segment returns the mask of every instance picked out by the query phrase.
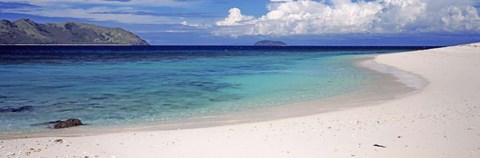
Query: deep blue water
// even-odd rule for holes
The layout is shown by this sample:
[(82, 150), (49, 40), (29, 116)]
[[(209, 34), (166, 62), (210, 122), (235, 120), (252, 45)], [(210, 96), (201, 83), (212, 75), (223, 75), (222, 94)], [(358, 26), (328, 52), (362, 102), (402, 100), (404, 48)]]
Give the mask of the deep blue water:
[(194, 117), (220, 114), (249, 109), (283, 105), (291, 103), (317, 99), (343, 94), (354, 91), (372, 83), (371, 73), (355, 66), (353, 62), (362, 55), (424, 49), (428, 47), (259, 47), (237, 46), (0, 46), (0, 133), (37, 131), (46, 130), (44, 126), (37, 126), (40, 123), (76, 117), (93, 126), (124, 124), (152, 123)]

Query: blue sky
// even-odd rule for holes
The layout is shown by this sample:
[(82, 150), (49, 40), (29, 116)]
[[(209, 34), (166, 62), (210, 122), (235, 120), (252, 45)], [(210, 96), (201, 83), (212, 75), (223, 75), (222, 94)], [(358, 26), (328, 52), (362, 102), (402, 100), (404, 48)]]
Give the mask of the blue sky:
[(72, 21), (89, 23), (113, 27), (121, 27), (137, 34), (151, 44), (158, 45), (250, 45), (259, 40), (269, 39), (274, 40), (281, 40), (291, 45), (450, 45), (480, 41), (480, 33), (479, 0), (339, 0), (40, 0), (0, 0), (0, 19), (15, 20), (22, 18), (29, 18), (35, 21), (43, 23)]

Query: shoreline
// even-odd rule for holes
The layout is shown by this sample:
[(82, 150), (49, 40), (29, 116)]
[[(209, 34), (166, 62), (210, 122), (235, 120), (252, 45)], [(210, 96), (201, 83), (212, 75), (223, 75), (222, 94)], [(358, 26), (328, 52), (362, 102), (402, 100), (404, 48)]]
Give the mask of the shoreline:
[(209, 157), (300, 157), (304, 158), (333, 157), (480, 157), (480, 97), (480, 74), (476, 73), (480, 67), (480, 44), (465, 45), (402, 53), (378, 55), (374, 60), (379, 63), (384, 64), (418, 75), (427, 80), (428, 84), (422, 90), (411, 95), (365, 106), (305, 116), (258, 122), (201, 128), (160, 131), (143, 131), (76, 137), (50, 137), (4, 140), (0, 141), (0, 155), (7, 157), (56, 157), (74, 157), (194, 157), (198, 158)]
[[(165, 121), (154, 123), (146, 123), (139, 125), (121, 125), (100, 127), (96, 126), (81, 126), (72, 128), (43, 130), (38, 132), (18, 133), (4, 134), (0, 135), (0, 140), (24, 138), (59, 137), (74, 137), (91, 136), (115, 133), (120, 133), (158, 131), (203, 128), (260, 122), (306, 116), (372, 105), (401, 97), (410, 95), (418, 91), (422, 87), (409, 87), (405, 85), (404, 81), (394, 78), (397, 76), (407, 76), (403, 79), (409, 79), (408, 73), (391, 67), (386, 73), (377, 70), (387, 66), (374, 62), (375, 55), (361, 55), (353, 58), (353, 65), (359, 68), (374, 74), (373, 82), (383, 86), (373, 85), (365, 86), (352, 92), (344, 94), (318, 99), (268, 107), (212, 115), (200, 116), (177, 120)], [(385, 86), (389, 87), (387, 89), (383, 88)]]

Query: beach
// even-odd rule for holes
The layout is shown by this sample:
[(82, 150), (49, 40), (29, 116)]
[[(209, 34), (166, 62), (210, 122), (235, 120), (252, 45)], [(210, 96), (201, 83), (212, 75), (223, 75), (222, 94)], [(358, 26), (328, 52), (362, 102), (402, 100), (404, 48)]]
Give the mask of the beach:
[(403, 53), (377, 55), (372, 62), (388, 65), (387, 70), (393, 67), (419, 76), (425, 80), (423, 84), (407, 79), (410, 77), (395, 76), (407, 86), (419, 88), (419, 90), (388, 101), (373, 103), (359, 107), (336, 110), (311, 115), (257, 122), (189, 129), (169, 130), (126, 131), (95, 135), (68, 137), (49, 137), (10, 139), (0, 140), (0, 157), (157, 157), (193, 157), (197, 158), (226, 157), (300, 157), (304, 158), (333, 157), (480, 157), (480, 82), (480, 63), (480, 43)]

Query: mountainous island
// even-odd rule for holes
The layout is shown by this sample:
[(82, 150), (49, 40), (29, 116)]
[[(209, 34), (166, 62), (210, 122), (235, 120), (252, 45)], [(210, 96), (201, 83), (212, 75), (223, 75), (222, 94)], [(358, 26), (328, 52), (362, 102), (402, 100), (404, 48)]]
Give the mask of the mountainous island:
[(104, 44), (113, 45), (117, 44), (122, 45), (149, 45), (146, 41), (134, 34), (121, 28), (113, 28), (100, 26), (89, 24), (72, 22), (40, 24), (28, 19), (21, 19), (16, 21), (0, 20), (0, 44), (73, 44), (71, 45), (80, 44), (102, 45)]
[(264, 40), (263, 40), (261, 41), (259, 41), (254, 44), (254, 46), (287, 46), (287, 44), (281, 41)]

